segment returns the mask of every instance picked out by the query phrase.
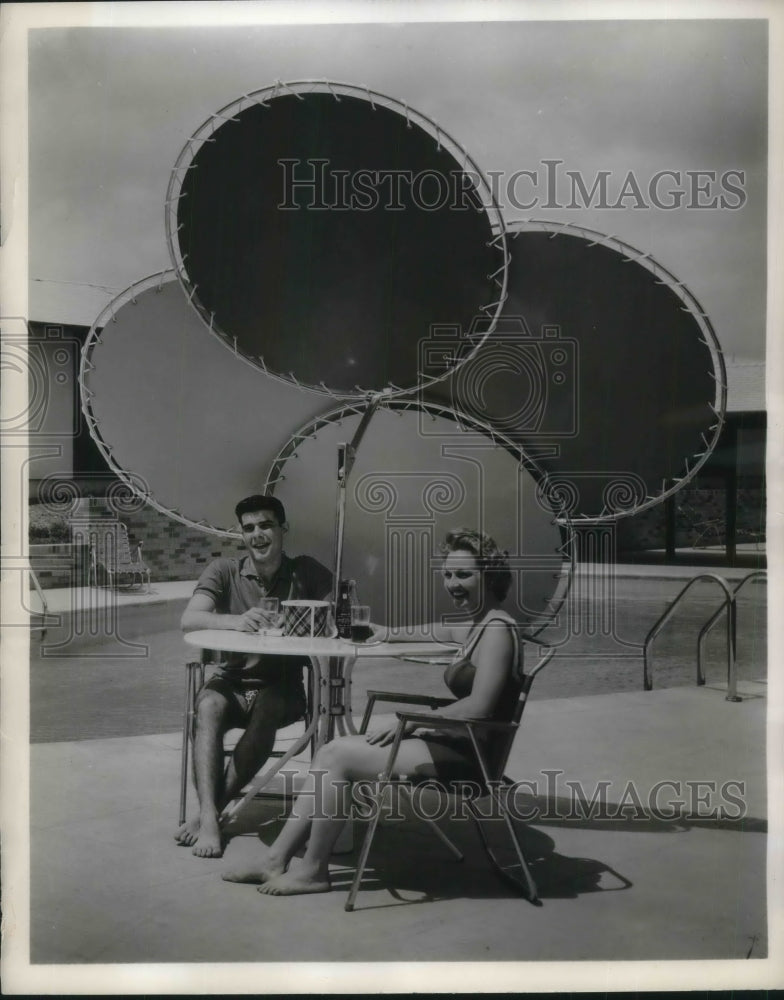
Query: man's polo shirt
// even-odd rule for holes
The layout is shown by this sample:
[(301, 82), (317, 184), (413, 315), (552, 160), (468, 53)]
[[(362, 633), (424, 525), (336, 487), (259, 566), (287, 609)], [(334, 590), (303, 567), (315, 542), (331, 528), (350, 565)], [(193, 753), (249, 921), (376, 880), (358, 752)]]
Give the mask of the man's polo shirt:
[[(250, 556), (239, 558), (220, 558), (209, 564), (201, 574), (194, 591), (208, 594), (214, 601), (216, 614), (240, 615), (258, 605), (261, 598), (267, 596), (277, 597), (281, 601), (296, 599), (328, 600), (332, 589), (332, 573), (317, 560), (307, 555), (290, 558), (284, 553), (277, 573), (269, 585), (265, 585), (257, 573)], [(279, 673), (280, 669), (294, 665), (291, 657), (265, 656), (252, 671), (253, 676), (264, 677)], [(240, 653), (227, 653), (222, 660), (223, 673), (239, 676), (247, 658)]]

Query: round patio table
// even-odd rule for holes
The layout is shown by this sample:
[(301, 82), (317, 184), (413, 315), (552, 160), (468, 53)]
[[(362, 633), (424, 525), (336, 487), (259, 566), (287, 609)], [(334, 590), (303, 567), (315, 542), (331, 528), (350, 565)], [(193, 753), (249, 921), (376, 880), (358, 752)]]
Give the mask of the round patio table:
[[(228, 806), (221, 817), (225, 821), (234, 818), (253, 797), (267, 786), (287, 762), (300, 753), (312, 739), (313, 753), (336, 736), (356, 733), (351, 711), (351, 674), (357, 658), (441, 657), (454, 651), (455, 646), (429, 641), (356, 643), (338, 638), (314, 638), (282, 636), (217, 629), (187, 632), (183, 638), (188, 645), (204, 650), (217, 650), (253, 655), (281, 655), (309, 659), (311, 664), (311, 718), (304, 732), (282, 756), (275, 759), (258, 773), (242, 795)], [(188, 724), (186, 719), (182, 744), (187, 748)]]

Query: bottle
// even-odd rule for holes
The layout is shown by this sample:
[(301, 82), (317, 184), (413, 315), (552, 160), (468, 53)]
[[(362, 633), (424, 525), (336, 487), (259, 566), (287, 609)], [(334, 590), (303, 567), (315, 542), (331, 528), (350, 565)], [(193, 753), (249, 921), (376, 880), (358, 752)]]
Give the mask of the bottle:
[(351, 635), (351, 594), (350, 581), (346, 579), (340, 581), (338, 596), (335, 611), (335, 622), (339, 639), (350, 639)]

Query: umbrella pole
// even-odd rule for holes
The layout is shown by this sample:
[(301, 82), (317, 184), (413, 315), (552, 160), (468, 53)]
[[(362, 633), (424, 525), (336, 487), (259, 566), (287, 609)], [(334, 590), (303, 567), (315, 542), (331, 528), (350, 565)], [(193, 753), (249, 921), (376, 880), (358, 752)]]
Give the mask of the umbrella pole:
[(339, 592), (342, 569), (345, 514), (348, 455), (352, 445), (341, 442), (338, 446), (338, 484), (337, 507), (335, 534), (335, 553), (333, 587), (333, 598), (336, 608), (339, 597)]
[(346, 490), (349, 477), (354, 464), (357, 450), (371, 420), (382, 399), (388, 392), (370, 395), (368, 406), (350, 443), (342, 443), (338, 444), (337, 495), (337, 503), (335, 537), (335, 552), (333, 586), (333, 599), (336, 606), (339, 596), (340, 579), (342, 574), (346, 497)]

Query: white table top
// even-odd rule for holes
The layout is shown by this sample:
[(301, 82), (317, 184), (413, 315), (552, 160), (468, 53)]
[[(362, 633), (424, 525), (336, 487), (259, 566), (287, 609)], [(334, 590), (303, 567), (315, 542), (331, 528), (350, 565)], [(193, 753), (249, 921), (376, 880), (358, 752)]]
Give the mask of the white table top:
[(427, 641), (409, 642), (356, 643), (336, 638), (310, 638), (271, 636), (231, 630), (211, 629), (194, 631), (184, 634), (185, 642), (195, 647), (241, 653), (307, 656), (327, 656), (373, 658), (409, 656), (441, 656), (453, 654), (457, 646)]

